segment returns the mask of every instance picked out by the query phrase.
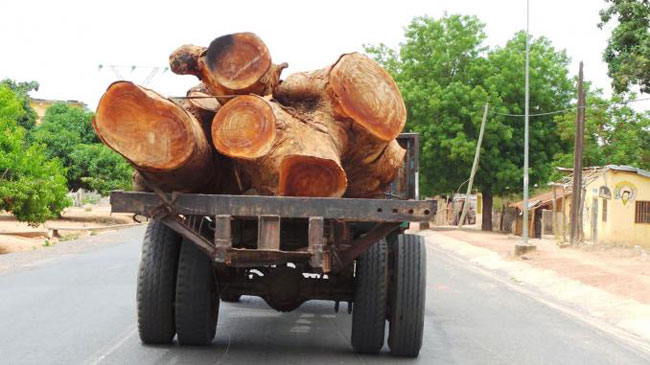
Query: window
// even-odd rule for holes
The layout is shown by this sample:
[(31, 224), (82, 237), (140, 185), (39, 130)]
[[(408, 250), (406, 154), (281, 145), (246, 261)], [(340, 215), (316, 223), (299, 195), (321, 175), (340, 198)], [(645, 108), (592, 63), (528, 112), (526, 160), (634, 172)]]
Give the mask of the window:
[(650, 201), (636, 201), (635, 212), (635, 223), (650, 223)]
[(602, 202), (602, 222), (607, 222), (607, 217), (608, 209), (607, 211), (608, 205), (608, 201), (607, 199), (603, 199)]

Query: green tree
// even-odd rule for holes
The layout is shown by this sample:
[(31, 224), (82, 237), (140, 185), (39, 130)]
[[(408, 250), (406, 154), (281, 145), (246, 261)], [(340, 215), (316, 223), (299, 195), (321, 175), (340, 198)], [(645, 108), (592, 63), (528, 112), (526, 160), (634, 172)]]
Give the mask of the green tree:
[[(83, 109), (63, 103), (56, 103), (49, 107), (46, 112), (40, 125), (33, 129), (30, 135), (30, 139), (35, 143), (44, 144), (46, 147), (46, 155), (50, 158), (57, 158), (62, 162), (64, 166), (69, 168), (73, 166), (74, 162), (72, 156), (79, 144), (86, 144), (99, 142), (91, 125), (92, 113)], [(72, 169), (68, 169), (67, 179), (69, 187), (72, 191), (84, 186), (83, 182), (72, 175)]]
[(64, 169), (57, 159), (47, 160), (44, 153), (44, 146), (39, 144), (27, 146), (25, 129), (18, 124), (27, 112), (23, 109), (21, 99), (6, 85), (0, 85), (0, 210), (5, 210), (10, 212), (20, 220), (35, 224), (57, 216), (70, 203), (66, 196), (67, 190), (63, 173)]
[(650, 0), (606, 0), (608, 6), (600, 12), (601, 23), (598, 24), (600, 28), (616, 19), (617, 25), (613, 30), (603, 55), (604, 60), (608, 63), (608, 74), (612, 79), (612, 84), (617, 93), (628, 91), (631, 85), (639, 85), (642, 92), (650, 92)]
[(122, 157), (113, 151), (101, 144), (96, 143), (94, 144), (78, 144), (71, 156), (72, 164), (70, 168), (70, 175), (73, 181), (79, 181), (86, 189), (98, 191), (100, 194), (105, 195), (112, 190), (121, 189), (130, 189), (132, 182), (132, 168)]
[(4, 85), (8, 87), (13, 91), (20, 102), (24, 111), (24, 112), (18, 121), (18, 125), (24, 128), (28, 131), (34, 127), (38, 116), (35, 110), (31, 107), (30, 103), (29, 92), (34, 91), (38, 91), (39, 85), (37, 81), (23, 82), (16, 82), (10, 79), (7, 79), (0, 81), (0, 85)]
[[(615, 96), (610, 100), (604, 98), (600, 90), (587, 93), (585, 124), (585, 137), (583, 150), (584, 166), (602, 166), (610, 164), (627, 165), (650, 170), (650, 116), (646, 113), (640, 113), (624, 104), (621, 96)], [(556, 154), (554, 161), (555, 166), (569, 167), (573, 165), (573, 148), (575, 132), (575, 112), (557, 116), (556, 120), (558, 124), (561, 138), (568, 147), (566, 151)], [(560, 174), (555, 174), (556, 179)]]
[[(503, 47), (489, 51), (483, 44), (485, 38), (484, 25), (474, 16), (446, 15), (439, 19), (416, 17), (406, 28), (405, 41), (396, 52), (383, 45), (366, 47), (366, 51), (393, 74), (402, 92), (408, 111), (407, 129), (418, 132), (422, 139), (421, 164), (423, 193), (430, 194), (454, 192), (468, 178), (475, 151), (484, 103), (489, 102), (491, 112), (488, 118), (475, 185), (484, 195), (483, 229), (491, 230), (491, 205), (493, 195), (521, 191), (523, 158), (523, 118), (506, 116), (498, 114), (519, 114), (524, 112), (524, 87), (525, 33), (520, 32)], [(530, 107), (531, 113), (568, 108), (574, 89), (567, 71), (569, 60), (564, 51), (556, 51), (546, 38), (531, 39), (530, 73), (531, 87)], [(557, 137), (557, 128), (552, 116), (530, 118), (530, 178), (530, 184), (546, 182), (550, 174), (552, 158), (563, 146)]]

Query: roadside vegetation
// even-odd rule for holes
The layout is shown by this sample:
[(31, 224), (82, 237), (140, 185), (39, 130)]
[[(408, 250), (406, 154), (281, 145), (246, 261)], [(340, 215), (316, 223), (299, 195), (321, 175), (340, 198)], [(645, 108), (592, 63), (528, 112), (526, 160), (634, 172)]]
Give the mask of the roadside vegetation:
[[(421, 190), (426, 195), (454, 193), (469, 177), (479, 132), (484, 103), (490, 104), (477, 174), (474, 185), (483, 195), (484, 212), (482, 226), (484, 230), (492, 230), (491, 208), (494, 196), (511, 196), (521, 193), (524, 141), (524, 99), (525, 32), (516, 33), (505, 45), (491, 48), (485, 45), (485, 25), (475, 16), (446, 15), (441, 18), (418, 17), (405, 27), (405, 41), (394, 48), (382, 44), (365, 46), (366, 51), (392, 74), (401, 89), (408, 111), (407, 130), (421, 134)], [(627, 87), (636, 83), (644, 87), (650, 77), (650, 67), (634, 68), (634, 75), (624, 76), (633, 66), (611, 65), (619, 60), (611, 54), (623, 48), (629, 53), (635, 52), (621, 43), (625, 37), (621, 32), (634, 32), (642, 20), (629, 14), (638, 15), (640, 6), (647, 10), (648, 6), (630, 0), (608, 2), (612, 6), (602, 12), (604, 23), (617, 14), (624, 14), (635, 26), (619, 25), (605, 53), (617, 93), (610, 98), (604, 98), (602, 91), (588, 87), (585, 141), (585, 166), (621, 164), (650, 169), (650, 114), (637, 112), (627, 104), (637, 97)], [(556, 49), (549, 39), (542, 36), (530, 37), (530, 113), (534, 115), (530, 119), (530, 185), (542, 187), (555, 176), (554, 166), (572, 167), (573, 162), (575, 103), (577, 92), (577, 71), (569, 68), (570, 60), (565, 51)], [(646, 53), (641, 58), (648, 60), (648, 15), (642, 15), (645, 26), (642, 39), (634, 38), (641, 44), (635, 47)]]
[(37, 224), (56, 217), (71, 203), (66, 196), (68, 192), (82, 188), (106, 194), (112, 189), (127, 188), (131, 180), (131, 168), (122, 158), (101, 144), (96, 138), (91, 125), (92, 112), (62, 103), (55, 104), (48, 109), (41, 123), (36, 124), (37, 114), (29, 105), (29, 92), (38, 89), (38, 82), (17, 83), (11, 80), (5, 80), (0, 83), (0, 210), (11, 212), (18, 220)]

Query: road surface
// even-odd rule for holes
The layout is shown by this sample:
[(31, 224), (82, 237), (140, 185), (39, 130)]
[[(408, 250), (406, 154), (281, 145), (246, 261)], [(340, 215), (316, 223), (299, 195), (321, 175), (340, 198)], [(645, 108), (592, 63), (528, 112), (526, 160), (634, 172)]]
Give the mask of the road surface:
[[(334, 363), (419, 363), (423, 364), (472, 363), (498, 364), (593, 363), (641, 364), (650, 362), (650, 355), (642, 347), (566, 313), (543, 299), (522, 291), (497, 276), (482, 272), (428, 243), (428, 283), (424, 345), (419, 359), (395, 359), (386, 350), (379, 356), (358, 356), (352, 352), (349, 343), (351, 317), (342, 305), (340, 313), (334, 314), (332, 303), (310, 301), (292, 313), (279, 313), (269, 309), (261, 299), (246, 297), (238, 304), (222, 303), (216, 339), (210, 347), (145, 346), (140, 343), (136, 329), (135, 300), (136, 273), (143, 227), (91, 237), (71, 244), (69, 250), (57, 247), (0, 257), (0, 306), (0, 362), (11, 364), (58, 363), (72, 364), (237, 363), (245, 364)], [(7, 266), (10, 261), (19, 263)]]

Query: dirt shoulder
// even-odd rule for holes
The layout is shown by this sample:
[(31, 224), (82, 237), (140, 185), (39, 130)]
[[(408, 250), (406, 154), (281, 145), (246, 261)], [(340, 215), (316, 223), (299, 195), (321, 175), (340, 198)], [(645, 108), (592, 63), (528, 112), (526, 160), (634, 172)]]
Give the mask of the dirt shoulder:
[[(542, 240), (536, 239), (530, 241), (537, 246), (537, 250), (524, 255), (523, 260), (533, 266), (554, 271), (561, 275), (624, 297), (628, 297), (650, 305), (650, 258), (645, 250), (631, 248), (584, 245), (574, 247), (559, 248), (553, 240)], [(513, 257), (514, 245), (520, 241), (521, 237), (497, 233), (467, 230), (440, 230), (439, 233), (495, 252), (507, 260), (521, 261), (523, 259)]]
[(503, 234), (470, 230), (438, 229), (419, 232), (424, 236), (431, 247), (450, 251), (479, 266), (509, 276), (511, 280), (535, 287), (545, 294), (644, 338), (650, 339), (650, 259), (646, 251), (632, 248), (587, 246), (560, 248), (551, 240), (532, 240), (538, 250), (528, 253), (521, 258), (513, 256), (514, 246), (522, 238)]
[[(61, 218), (47, 221), (39, 226), (30, 226), (26, 223), (18, 221), (7, 212), (0, 212), (0, 254), (10, 253), (31, 250), (55, 245), (59, 242), (77, 239), (103, 232), (90, 230), (90, 228), (121, 226), (135, 223), (131, 214), (112, 214), (108, 205), (89, 205), (83, 208), (77, 208), (73, 207), (65, 209)], [(57, 229), (58, 236), (53, 236), (53, 229)]]

